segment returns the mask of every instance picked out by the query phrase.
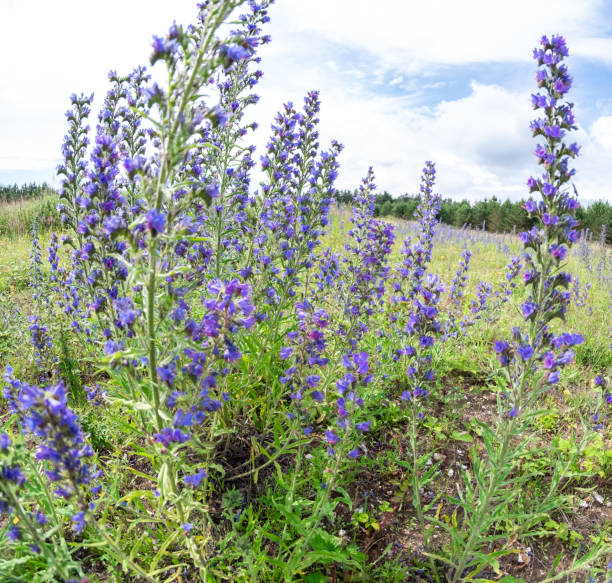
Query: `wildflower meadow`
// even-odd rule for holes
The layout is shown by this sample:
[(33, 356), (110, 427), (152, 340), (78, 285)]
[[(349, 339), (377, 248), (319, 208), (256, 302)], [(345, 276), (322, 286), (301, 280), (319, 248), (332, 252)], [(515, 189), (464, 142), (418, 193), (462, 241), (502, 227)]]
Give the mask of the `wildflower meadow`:
[(572, 181), (580, 145), (574, 141), (571, 60), (567, 42), (559, 33), (534, 39), (533, 86), (533, 176), (525, 176), (525, 210), (532, 226), (524, 232), (493, 233), (441, 224), (435, 161), (424, 161), (418, 203), (410, 220), (377, 216), (375, 169), (369, 168), (349, 204), (339, 204), (335, 184), (341, 168), (341, 142), (319, 142), (320, 94), (313, 88), (300, 103), (283, 103), (273, 120), (258, 120), (270, 136), (263, 152), (251, 145), (260, 72), (258, 48), (267, 43), (268, 0), (207, 0), (194, 7), (194, 24), (153, 37), (150, 63), (130, 73), (110, 71), (108, 92), (96, 118), (91, 93), (74, 93), (68, 105), (56, 218), (46, 198), (12, 230), (3, 231), (0, 267), (0, 360), (3, 372), (0, 409), (0, 582), (308, 582), (608, 582), (612, 577), (612, 253), (605, 234), (588, 237), (576, 216), (581, 201)]

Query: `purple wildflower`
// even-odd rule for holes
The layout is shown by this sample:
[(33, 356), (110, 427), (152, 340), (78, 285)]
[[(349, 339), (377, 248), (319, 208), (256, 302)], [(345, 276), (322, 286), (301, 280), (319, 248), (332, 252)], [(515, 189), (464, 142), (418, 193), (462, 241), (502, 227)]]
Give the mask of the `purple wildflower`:
[(146, 225), (153, 235), (156, 235), (164, 230), (166, 223), (166, 214), (155, 209), (150, 209), (146, 214)]
[(208, 476), (206, 470), (202, 469), (193, 475), (188, 475), (183, 478), (184, 482), (188, 485), (194, 488), (198, 488), (201, 482)]

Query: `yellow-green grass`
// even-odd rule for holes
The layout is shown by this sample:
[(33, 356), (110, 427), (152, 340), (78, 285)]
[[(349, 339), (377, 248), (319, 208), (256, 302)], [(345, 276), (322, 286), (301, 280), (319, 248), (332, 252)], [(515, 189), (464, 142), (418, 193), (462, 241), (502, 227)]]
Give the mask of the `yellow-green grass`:
[(0, 204), (0, 237), (7, 237), (11, 239), (28, 234), (34, 222), (38, 221), (40, 229), (44, 231), (52, 229), (56, 229), (60, 227), (59, 213), (57, 211), (58, 195), (50, 191), (49, 193), (37, 198), (30, 199), (26, 199)]

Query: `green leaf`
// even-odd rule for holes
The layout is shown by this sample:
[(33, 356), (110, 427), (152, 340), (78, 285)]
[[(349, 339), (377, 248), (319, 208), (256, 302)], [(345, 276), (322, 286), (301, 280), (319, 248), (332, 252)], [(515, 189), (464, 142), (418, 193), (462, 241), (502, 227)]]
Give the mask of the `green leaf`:
[(303, 520), (289, 508), (285, 505), (277, 503), (273, 501), (272, 503), (277, 511), (282, 514), (283, 518), (294, 528), (299, 535), (305, 536), (307, 532), (306, 526)]
[(307, 575), (306, 576), (303, 580), (304, 583), (326, 583), (328, 580), (327, 576), (326, 576), (320, 572), (314, 572), (316, 573), (311, 573)]
[(451, 439), (458, 441), (469, 442), (474, 442), (474, 438), (469, 432), (465, 432), (455, 431), (450, 434)]
[(321, 563), (325, 565), (337, 562), (338, 563), (342, 563), (346, 566), (355, 563), (349, 559), (347, 551), (341, 550), (336, 551), (314, 551), (306, 554), (299, 564), (299, 569), (302, 570), (307, 568), (314, 563)]
[(346, 490), (340, 486), (336, 485), (334, 489), (342, 494), (340, 498), (340, 500), (346, 504), (348, 506), (349, 510), (352, 510), (352, 506), (353, 506), (350, 496)]
[(317, 529), (311, 539), (309, 544), (314, 551), (335, 551), (340, 545), (340, 539), (337, 537), (321, 529)]

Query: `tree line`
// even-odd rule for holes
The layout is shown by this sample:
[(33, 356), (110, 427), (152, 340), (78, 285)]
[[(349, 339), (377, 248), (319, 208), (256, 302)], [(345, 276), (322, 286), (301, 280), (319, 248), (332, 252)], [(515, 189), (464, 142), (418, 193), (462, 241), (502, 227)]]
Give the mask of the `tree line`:
[[(535, 223), (535, 219), (529, 217), (523, 208), (524, 200), (513, 202), (509, 200), (502, 201), (494, 196), (480, 201), (471, 203), (467, 200), (458, 201), (447, 198), (442, 201), (439, 218), (443, 223), (460, 228), (466, 225), (493, 232), (517, 232), (530, 229)], [(582, 229), (587, 229), (592, 233), (594, 238), (598, 238), (605, 226), (607, 242), (612, 244), (612, 205), (606, 201), (600, 200), (578, 210), (576, 214)], [(375, 214), (380, 217), (391, 216), (411, 221), (420, 201), (419, 195), (406, 194), (396, 197), (386, 191), (376, 195), (376, 205)], [(335, 195), (336, 202), (351, 205), (357, 191), (338, 190)]]
[(49, 193), (55, 192), (54, 189), (45, 182), (38, 184), (33, 182), (27, 184), (19, 185), (15, 184), (11, 185), (0, 185), (0, 202), (5, 203), (38, 198)]

